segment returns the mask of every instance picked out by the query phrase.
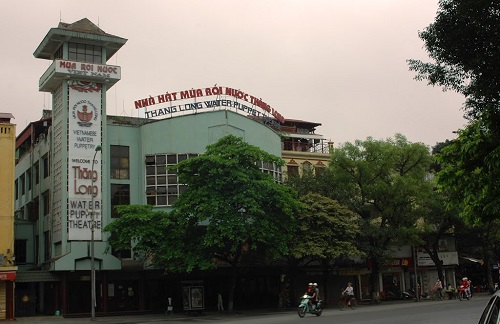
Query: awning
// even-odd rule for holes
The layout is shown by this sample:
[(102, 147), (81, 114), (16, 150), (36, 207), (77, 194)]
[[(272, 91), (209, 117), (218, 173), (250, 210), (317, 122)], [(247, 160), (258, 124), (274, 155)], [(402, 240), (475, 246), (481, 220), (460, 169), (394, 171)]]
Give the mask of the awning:
[(283, 135), (286, 139), (286, 137), (293, 138), (314, 139), (324, 139), (323, 135), (313, 134), (309, 134), (291, 133), (284, 133)]
[(481, 259), (472, 258), (470, 257), (460, 256), (460, 259), (463, 259), (469, 261), (469, 262), (478, 263), (482, 265), (484, 264), (484, 261)]
[(59, 281), (61, 280), (57, 274), (53, 272), (47, 271), (18, 271), (17, 274), (16, 282), (52, 282)]

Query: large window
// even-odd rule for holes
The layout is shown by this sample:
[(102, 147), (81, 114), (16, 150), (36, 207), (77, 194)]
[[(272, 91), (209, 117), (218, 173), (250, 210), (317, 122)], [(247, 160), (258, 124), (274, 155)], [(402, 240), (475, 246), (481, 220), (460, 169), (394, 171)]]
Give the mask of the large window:
[(48, 261), (50, 258), (50, 236), (49, 231), (45, 231), (44, 234), (44, 261)]
[(102, 47), (93, 45), (73, 43), (69, 42), (68, 45), (68, 59), (72, 61), (76, 61), (81, 62), (102, 64)]
[(49, 158), (47, 154), (42, 157), (43, 169), (43, 177), (44, 179), (48, 177), (50, 175), (50, 171)]
[(24, 174), (20, 176), (20, 180), (18, 181), (20, 181), (21, 189), (21, 195), (25, 195), (26, 191), (26, 185), (25, 176)]
[(16, 263), (19, 264), (25, 264), (27, 261), (27, 240), (25, 239), (16, 239), (14, 243), (14, 251), (16, 258)]
[(272, 176), (278, 183), (282, 183), (282, 171), (281, 167), (277, 167), (276, 165), (265, 162), (260, 162), (259, 166), (262, 172), (266, 173)]
[(298, 165), (287, 165), (287, 173), (289, 177), (294, 176), (298, 176), (299, 174), (299, 169)]
[(116, 206), (123, 205), (129, 205), (130, 203), (130, 185), (128, 184), (111, 184), (111, 216), (112, 218), (116, 218), (120, 217), (120, 216), (115, 209)]
[(129, 146), (124, 146), (110, 145), (111, 170), (110, 175), (111, 179), (129, 179)]
[(33, 174), (35, 182), (35, 185), (39, 184), (39, 163), (38, 161), (34, 163), (33, 170)]
[(147, 204), (157, 206), (168, 206), (173, 204), (178, 197), (187, 187), (185, 184), (180, 184), (178, 180), (178, 176), (176, 171), (167, 170), (167, 167), (174, 165), (186, 159), (198, 156), (200, 154), (189, 153), (191, 154), (164, 154), (150, 155), (146, 156), (146, 194)]
[[(146, 194), (147, 204), (157, 206), (169, 206), (173, 204), (182, 192), (186, 190), (187, 186), (186, 184), (179, 183), (177, 172), (174, 170), (167, 170), (167, 167), (172, 166), (186, 159), (195, 157), (200, 155), (195, 153), (184, 154), (167, 154), (147, 155), (145, 163), (146, 165)], [(281, 167), (264, 162), (256, 162), (262, 172), (270, 174), (277, 182), (282, 182), (282, 174)]]
[(27, 179), (27, 189), (29, 192), (32, 188), (32, 170), (31, 172), (32, 168), (28, 169), (26, 173)]
[(43, 216), (45, 216), (49, 215), (50, 211), (50, 194), (49, 189), (42, 194), (43, 212)]

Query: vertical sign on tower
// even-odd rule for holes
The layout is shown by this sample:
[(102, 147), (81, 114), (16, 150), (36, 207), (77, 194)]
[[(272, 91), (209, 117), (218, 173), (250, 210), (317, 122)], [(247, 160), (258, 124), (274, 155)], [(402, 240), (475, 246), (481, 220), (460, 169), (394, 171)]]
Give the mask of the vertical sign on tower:
[[(101, 154), (94, 154), (97, 146), (101, 144), (102, 122), (102, 114), (101, 99), (102, 87), (100, 83), (71, 80), (69, 86), (68, 159), (68, 240), (91, 241), (91, 228), (92, 212), (95, 212), (95, 240), (101, 240), (102, 221), (101, 212), (101, 173), (102, 169), (101, 162)], [(96, 158), (93, 162), (94, 155)]]

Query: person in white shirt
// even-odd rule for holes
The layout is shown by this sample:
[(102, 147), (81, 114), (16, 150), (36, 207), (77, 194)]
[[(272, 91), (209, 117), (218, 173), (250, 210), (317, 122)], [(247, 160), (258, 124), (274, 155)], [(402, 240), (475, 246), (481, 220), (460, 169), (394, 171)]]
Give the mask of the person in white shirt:
[(345, 296), (347, 300), (347, 305), (350, 306), (351, 300), (353, 297), (354, 299), (354, 290), (351, 282), (348, 282), (348, 284), (346, 288), (345, 289), (342, 294), (345, 295)]

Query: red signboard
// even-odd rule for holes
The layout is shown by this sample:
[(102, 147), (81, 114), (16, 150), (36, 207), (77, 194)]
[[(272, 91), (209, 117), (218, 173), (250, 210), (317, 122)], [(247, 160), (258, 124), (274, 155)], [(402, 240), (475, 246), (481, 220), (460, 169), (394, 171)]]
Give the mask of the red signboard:
[(14, 281), (16, 278), (16, 272), (0, 272), (0, 281)]

